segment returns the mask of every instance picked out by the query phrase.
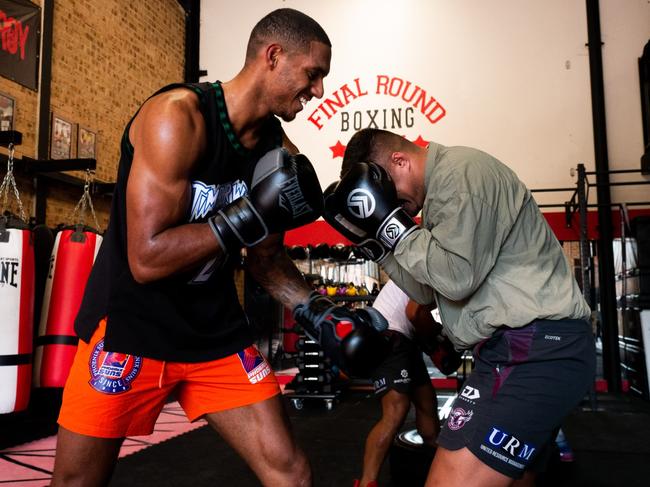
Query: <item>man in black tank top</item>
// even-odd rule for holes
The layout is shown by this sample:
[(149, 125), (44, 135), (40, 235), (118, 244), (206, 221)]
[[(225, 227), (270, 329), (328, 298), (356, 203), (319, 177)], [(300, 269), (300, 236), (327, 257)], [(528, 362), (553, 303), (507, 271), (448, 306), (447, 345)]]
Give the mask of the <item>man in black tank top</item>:
[[(125, 129), (109, 227), (91, 275), (75, 326), (80, 345), (63, 395), (53, 485), (107, 485), (125, 436), (149, 434), (166, 399), (173, 391), (190, 420), (203, 418), (239, 452), (265, 486), (311, 486), (309, 463), (290, 432), (275, 378), (265, 358), (256, 350), (244, 314), (238, 302), (229, 259), (245, 246), (250, 274), (277, 300), (288, 307), (307, 306), (311, 290), (283, 248), (283, 232), (317, 218), (323, 198), (317, 180), (315, 191), (308, 191), (316, 175), (307, 160), (286, 137), (277, 118), (290, 122), (310, 99), (323, 96), (323, 80), (330, 68), (331, 44), (324, 30), (310, 17), (291, 9), (279, 9), (264, 17), (251, 32), (244, 67), (230, 82), (167, 86), (146, 101)], [(302, 201), (290, 201), (295, 192), (278, 195), (294, 207), (272, 207), (270, 178), (286, 178), (281, 186), (295, 184)]]

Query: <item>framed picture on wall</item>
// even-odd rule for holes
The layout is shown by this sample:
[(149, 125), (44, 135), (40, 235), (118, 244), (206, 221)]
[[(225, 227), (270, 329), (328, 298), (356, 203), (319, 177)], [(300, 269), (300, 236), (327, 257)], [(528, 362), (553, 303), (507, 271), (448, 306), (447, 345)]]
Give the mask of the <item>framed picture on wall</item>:
[(77, 144), (77, 158), (96, 158), (96, 132), (92, 131), (85, 127), (78, 125)]
[(0, 131), (5, 131), (14, 130), (15, 99), (4, 93), (0, 92)]
[(72, 158), (72, 144), (74, 124), (71, 122), (53, 113), (52, 115), (50, 149), (50, 159), (68, 159)]

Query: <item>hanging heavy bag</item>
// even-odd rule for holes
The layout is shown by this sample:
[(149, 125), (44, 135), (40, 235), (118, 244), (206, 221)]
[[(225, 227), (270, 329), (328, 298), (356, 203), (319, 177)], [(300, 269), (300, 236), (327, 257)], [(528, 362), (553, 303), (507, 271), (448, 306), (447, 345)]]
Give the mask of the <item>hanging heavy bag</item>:
[(78, 312), (89, 275), (102, 239), (101, 235), (94, 228), (79, 226), (73, 227), (64, 227), (56, 234), (55, 241), (50, 260), (50, 269), (46, 281), (38, 335), (36, 339), (34, 386), (39, 387), (64, 387), (76, 350), (78, 341), (73, 328), (75, 316)]
[[(0, 199), (2, 206), (0, 221), (0, 313), (2, 317), (0, 321), (0, 414), (12, 413), (26, 409), (29, 403), (31, 388), (32, 364), (34, 281), (34, 253), (32, 236), (28, 226), (13, 175), (13, 145), (9, 146), (9, 159), (7, 172), (0, 188)], [(6, 211), (10, 188), (18, 201), (20, 220)]]
[(72, 218), (80, 222), (75, 225), (62, 227), (56, 235), (50, 259), (50, 268), (46, 280), (35, 352), (34, 383), (35, 387), (62, 388), (65, 384), (77, 349), (78, 339), (74, 331), (74, 321), (79, 309), (87, 281), (102, 240), (99, 231), (84, 224), (87, 206), (91, 209), (95, 224), (99, 228), (90, 197), (88, 179), (82, 197), (75, 210)]

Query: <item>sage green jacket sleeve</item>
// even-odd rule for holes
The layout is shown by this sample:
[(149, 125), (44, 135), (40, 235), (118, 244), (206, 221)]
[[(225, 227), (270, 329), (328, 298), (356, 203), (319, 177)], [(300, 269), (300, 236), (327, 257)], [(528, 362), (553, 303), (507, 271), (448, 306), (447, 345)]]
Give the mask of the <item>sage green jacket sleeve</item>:
[(423, 284), (415, 280), (404, 268), (399, 265), (392, 254), (388, 254), (386, 258), (382, 261), (382, 268), (397, 285), (413, 300), (422, 305), (427, 305), (435, 303), (435, 290), (428, 285)]
[(432, 143), (429, 147), (425, 177), (426, 194), (422, 210), (420, 227), (398, 243), (392, 255), (382, 264), (385, 270), (413, 299), (422, 304), (429, 304), (429, 293), (434, 293), (446, 333), (457, 348), (467, 348), (492, 335), (497, 328), (504, 326), (514, 328), (524, 326), (537, 319), (557, 320), (589, 318), (590, 311), (574, 278), (572, 269), (563, 253), (562, 248), (526, 187), (509, 168), (493, 157), (476, 149), (464, 147), (446, 147)]
[(502, 244), (508, 234), (512, 221), (501, 221), (500, 216), (487, 202), (467, 192), (460, 191), (453, 194), (437, 211), (436, 218), (439, 222), (430, 229), (420, 228), (399, 243), (394, 255), (395, 259), (403, 268), (407, 268), (415, 281), (430, 286), (449, 299), (456, 301), (464, 300), (471, 295), (480, 287), (495, 264)]

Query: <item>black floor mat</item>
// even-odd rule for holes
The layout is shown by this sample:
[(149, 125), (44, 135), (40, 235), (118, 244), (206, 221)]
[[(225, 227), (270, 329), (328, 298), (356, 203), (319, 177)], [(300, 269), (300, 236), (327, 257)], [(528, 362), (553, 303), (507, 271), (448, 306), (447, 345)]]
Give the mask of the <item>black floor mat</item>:
[[(121, 459), (118, 464), (110, 486), (163, 486), (186, 487), (219, 486), (237, 487), (260, 486), (259, 482), (248, 467), (210, 427), (206, 426)], [(365, 437), (380, 415), (379, 403), (373, 398), (357, 393), (347, 395), (330, 412), (321, 400), (305, 401), (303, 410), (297, 411), (286, 401), (298, 441), (311, 462), (315, 487), (352, 487), (353, 479), (360, 475)], [(379, 478), (381, 485), (389, 485), (387, 461)]]
[[(538, 479), (539, 487), (632, 487), (650, 486), (650, 403), (628, 396), (599, 395), (598, 410), (591, 410), (587, 401), (567, 418), (563, 428), (575, 453), (575, 462), (562, 464), (556, 457), (551, 463), (547, 472)], [(248, 467), (209, 427), (204, 427), (122, 459), (118, 464), (111, 486), (157, 486), (192, 487), (215, 486), (244, 487), (260, 485)], [(360, 474), (365, 436), (379, 416), (379, 402), (366, 394), (350, 393), (331, 411), (327, 411), (322, 401), (306, 401), (304, 409), (297, 411), (288, 406), (297, 438), (312, 463), (315, 487), (351, 487), (353, 479)], [(382, 487), (415, 487), (390, 479), (389, 462), (385, 461), (379, 480)], [(412, 412), (406, 422), (412, 421)]]

